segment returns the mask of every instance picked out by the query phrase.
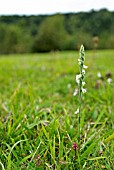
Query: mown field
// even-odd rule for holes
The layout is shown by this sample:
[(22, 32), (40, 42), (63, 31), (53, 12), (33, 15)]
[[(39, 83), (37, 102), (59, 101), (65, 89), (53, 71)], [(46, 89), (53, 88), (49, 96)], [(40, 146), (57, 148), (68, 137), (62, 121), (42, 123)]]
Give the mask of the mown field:
[[(81, 155), (80, 159), (71, 146), (77, 141), (78, 134), (77, 119), (77, 115), (74, 113), (79, 105), (78, 96), (73, 96), (74, 91), (77, 86), (75, 81), (75, 77), (79, 70), (77, 59), (78, 59), (79, 55), (78, 51), (68, 52), (54, 52), (42, 54), (31, 54), (9, 55), (0, 56), (0, 165), (0, 169), (11, 170), (41, 170), (45, 169), (70, 170), (76, 169), (95, 170), (105, 169), (110, 170), (114, 169), (114, 89), (114, 50), (95, 51), (86, 51), (86, 59), (85, 63), (88, 67), (85, 79), (87, 92), (83, 97), (83, 101), (81, 131)], [(106, 81), (109, 77), (113, 80), (110, 84)], [(97, 73), (101, 73), (101, 77), (98, 77)]]

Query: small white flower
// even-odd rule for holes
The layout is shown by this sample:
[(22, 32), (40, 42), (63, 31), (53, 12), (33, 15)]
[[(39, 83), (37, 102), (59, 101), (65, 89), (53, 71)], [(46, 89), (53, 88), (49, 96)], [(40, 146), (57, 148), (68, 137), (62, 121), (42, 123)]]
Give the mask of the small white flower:
[(78, 64), (81, 65), (81, 62), (79, 60)]
[(89, 67), (84, 65), (83, 64), (83, 68), (86, 69)]
[(81, 77), (81, 74), (77, 75), (76, 76), (76, 81), (79, 85), (79, 81)]
[(76, 79), (77, 79), (81, 78), (81, 74), (77, 75), (76, 74)]
[(87, 90), (83, 88), (82, 87), (82, 92), (83, 94), (87, 92)]
[(83, 87), (86, 83), (84, 82), (82, 82)]
[(85, 74), (85, 70), (83, 68), (82, 73)]
[(78, 64), (81, 65), (81, 61), (82, 60), (78, 59)]
[(73, 96), (76, 96), (78, 93), (78, 89), (75, 89), (74, 94), (73, 92)]
[(81, 62), (81, 59), (79, 57), (78, 62)]
[(100, 72), (97, 73), (98, 78), (101, 78), (102, 76)]
[(78, 114), (79, 112), (79, 107), (75, 112), (74, 114)]
[(111, 84), (112, 80), (113, 79), (109, 78), (107, 80), (108, 84)]

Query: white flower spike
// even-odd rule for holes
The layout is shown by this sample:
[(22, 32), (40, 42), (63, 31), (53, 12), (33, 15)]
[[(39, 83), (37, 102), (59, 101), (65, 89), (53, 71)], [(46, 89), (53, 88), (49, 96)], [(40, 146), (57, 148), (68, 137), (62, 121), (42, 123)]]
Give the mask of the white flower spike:
[[(78, 137), (79, 149), (80, 151), (80, 147), (81, 139), (80, 141), (81, 131), (81, 125), (80, 127), (81, 123), (81, 110), (82, 106), (81, 108), (82, 102), (82, 97), (83, 93), (86, 93), (86, 89), (84, 88), (83, 88), (85, 84), (84, 80), (86, 71), (84, 70), (87, 69), (87, 66), (84, 65), (85, 58), (84, 47), (82, 44), (80, 50), (80, 55), (78, 61), (80, 72), (80, 74), (78, 75), (76, 75), (76, 82), (78, 85), (79, 100), (79, 107), (74, 113), (74, 114), (78, 114)], [(73, 93), (76, 94), (76, 92)]]
[[(79, 66), (80, 70), (80, 74), (76, 75), (76, 82), (78, 85), (78, 89), (80, 97), (82, 92), (83, 94), (86, 93), (86, 89), (83, 88), (84, 84), (85, 86), (84, 78), (86, 73), (85, 69), (89, 68), (88, 67), (84, 65), (85, 58), (84, 47), (82, 44), (80, 50), (80, 55), (78, 61)], [(74, 94), (75, 96), (75, 91)]]

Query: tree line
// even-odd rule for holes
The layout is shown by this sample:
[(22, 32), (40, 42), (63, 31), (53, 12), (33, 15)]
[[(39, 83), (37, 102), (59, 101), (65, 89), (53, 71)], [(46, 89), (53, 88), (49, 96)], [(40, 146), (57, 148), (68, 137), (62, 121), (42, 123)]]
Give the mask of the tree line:
[[(72, 13), (62, 14), (47, 15), (31, 16), (20, 16), (16, 15), (10, 16), (0, 16), (0, 53), (18, 53), (39, 52), (45, 52), (55, 50), (74, 50), (79, 48), (81, 43), (83, 43), (86, 49), (91, 49), (95, 48), (102, 49), (114, 49), (114, 12), (111, 12), (106, 9), (101, 9), (103, 10), (97, 11), (92, 10), (89, 12)], [(94, 42), (94, 37), (97, 37), (97, 42)], [(94, 44), (97, 43), (97, 46)]]

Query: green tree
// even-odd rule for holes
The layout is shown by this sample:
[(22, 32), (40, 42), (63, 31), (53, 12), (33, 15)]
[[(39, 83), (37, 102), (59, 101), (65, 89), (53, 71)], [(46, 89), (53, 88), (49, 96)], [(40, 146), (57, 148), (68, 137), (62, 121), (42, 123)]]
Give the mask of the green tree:
[(20, 52), (19, 48), (20, 44), (20, 39), (21, 35), (20, 33), (20, 29), (13, 25), (14, 26), (10, 25), (7, 29), (7, 26), (6, 25), (2, 25), (0, 28), (0, 53), (13, 53)]
[(32, 51), (36, 52), (41, 51), (39, 52), (46, 51), (57, 50), (61, 50), (65, 48), (66, 32), (64, 26), (64, 18), (63, 16), (58, 14), (58, 15), (51, 16), (45, 19), (43, 23), (41, 25), (38, 31), (39, 32), (33, 45)]

